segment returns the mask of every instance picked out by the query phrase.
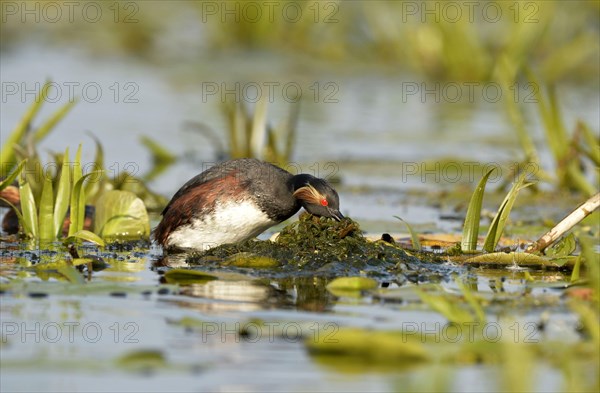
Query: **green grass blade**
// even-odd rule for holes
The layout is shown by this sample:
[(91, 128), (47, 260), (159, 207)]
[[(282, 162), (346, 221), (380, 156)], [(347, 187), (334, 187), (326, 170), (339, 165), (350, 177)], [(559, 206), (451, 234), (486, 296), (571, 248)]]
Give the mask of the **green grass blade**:
[(7, 187), (12, 184), (17, 177), (19, 175), (26, 164), (27, 160), (25, 159), (20, 162), (15, 170), (5, 179), (0, 182), (0, 191), (4, 190)]
[(29, 184), (22, 175), (19, 178), (19, 185), (21, 208), (23, 219), (22, 225), (26, 236), (34, 238), (38, 238), (38, 231), (37, 210), (35, 200)]
[(75, 100), (67, 103), (60, 108), (43, 124), (37, 129), (34, 138), (34, 142), (37, 143), (44, 139), (51, 130), (65, 117), (75, 104), (76, 102)]
[(70, 198), (70, 224), (68, 234), (68, 236), (72, 236), (76, 232), (83, 229), (83, 224), (85, 209), (85, 199), (81, 201), (83, 195), (82, 192), (83, 178), (82, 174), (81, 157), (82, 145), (80, 144), (76, 153), (72, 169), (72, 186)]
[(54, 196), (53, 191), (53, 179), (49, 176), (44, 176), (44, 181), (39, 207), (39, 213), (38, 217), (39, 227), (39, 236), (41, 241), (54, 241), (56, 238), (56, 233), (54, 232), (53, 203)]
[(521, 189), (532, 184), (530, 183), (524, 185), (525, 178), (528, 173), (524, 172), (519, 177), (517, 181), (512, 186), (499, 208), (491, 224), (485, 239), (483, 249), (487, 252), (493, 252), (500, 239), (511, 210), (520, 189)]
[(153, 166), (149, 172), (144, 175), (144, 181), (151, 181), (165, 171), (170, 165), (176, 161), (176, 156), (162, 146), (151, 138), (146, 136), (141, 136), (141, 143), (150, 151), (152, 158)]
[(26, 228), (26, 223), (24, 218), (19, 208), (6, 199), (1, 197), (0, 198), (1, 202), (2, 201), (11, 208), (13, 209), (13, 210), (16, 214), (19, 222), (23, 228), (25, 232), (26, 233), (30, 233), (30, 229)]
[(415, 250), (421, 251), (422, 247), (419, 240), (418, 235), (413, 229), (411, 225), (400, 217), (398, 216), (393, 216), (404, 223), (410, 233), (412, 245)]
[[(0, 151), (1, 163), (1, 170), (4, 171), (9, 171), (16, 164), (14, 146), (21, 143), (29, 128), (34, 117), (39, 111), (47, 96), (49, 90), (51, 86), (49, 81), (47, 81), (42, 88), (36, 97), (35, 101), (31, 105), (28, 110), (5, 142), (4, 145)], [(0, 176), (5, 175), (3, 171)]]
[(58, 238), (62, 230), (64, 220), (69, 206), (69, 202), (71, 187), (71, 174), (69, 158), (69, 150), (67, 146), (63, 158), (62, 169), (60, 173), (60, 177), (54, 206), (53, 227), (53, 232), (55, 237)]
[(467, 211), (464, 224), (463, 225), (463, 233), (461, 243), (461, 249), (463, 252), (476, 250), (479, 230), (481, 211), (483, 198), (486, 185), (489, 177), (496, 168), (492, 168), (481, 179), (472, 195)]
[(571, 283), (577, 282), (580, 278), (580, 270), (582, 258), (582, 254), (580, 254), (577, 258), (574, 265), (571, 275), (570, 280)]
[(580, 122), (578, 125), (578, 129), (580, 129), (582, 133), (584, 141), (584, 145), (589, 149), (586, 154), (593, 162), (596, 166), (600, 166), (600, 140), (591, 130), (586, 123)]
[(83, 189), (83, 184), (86, 178), (92, 175), (96, 174), (96, 171), (83, 176), (74, 184), (71, 192), (70, 217), (70, 224), (68, 234), (69, 237), (74, 235), (77, 232), (83, 229), (85, 214), (85, 192)]
[(104, 151), (102, 145), (96, 136), (90, 133), (89, 133), (95, 143), (96, 149), (93, 165), (93, 169), (97, 171), (102, 171), (102, 174), (98, 178), (92, 179), (86, 183), (84, 187), (86, 197), (88, 203), (93, 204), (97, 197), (99, 192), (104, 189), (104, 186), (106, 182), (106, 179), (104, 175)]

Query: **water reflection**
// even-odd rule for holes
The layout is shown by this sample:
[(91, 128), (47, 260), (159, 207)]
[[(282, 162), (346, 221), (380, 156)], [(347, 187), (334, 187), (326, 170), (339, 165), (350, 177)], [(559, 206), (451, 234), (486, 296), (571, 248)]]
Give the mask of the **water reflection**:
[[(183, 285), (180, 290), (181, 295), (197, 298), (213, 300), (229, 303), (211, 304), (210, 309), (220, 308), (224, 309), (249, 310), (276, 308), (295, 308), (300, 310), (318, 312), (329, 311), (333, 305), (335, 297), (327, 291), (326, 286), (331, 279), (320, 277), (258, 278), (248, 275), (211, 270), (211, 274), (218, 276), (219, 280)], [(185, 262), (186, 254), (173, 254), (153, 261), (151, 269), (160, 271), (164, 268), (186, 268), (190, 266)], [(178, 302), (186, 307), (203, 308), (209, 307), (182, 299)], [(249, 268), (248, 273), (253, 272)]]
[(202, 299), (216, 301), (208, 303), (200, 303), (180, 298), (175, 301), (179, 305), (201, 311), (252, 311), (264, 309), (281, 309), (294, 308), (305, 311), (320, 312), (328, 311), (332, 308), (335, 297), (328, 293), (325, 287), (327, 283), (325, 279), (317, 278), (292, 278), (273, 280), (269, 279), (227, 280), (217, 280), (201, 283), (182, 286), (180, 290), (181, 295)]

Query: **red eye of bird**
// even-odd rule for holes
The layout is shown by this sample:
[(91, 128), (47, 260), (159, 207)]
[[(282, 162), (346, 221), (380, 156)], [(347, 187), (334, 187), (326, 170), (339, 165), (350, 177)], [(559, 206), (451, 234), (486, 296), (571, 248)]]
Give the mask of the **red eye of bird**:
[(322, 206), (328, 206), (328, 203), (326, 199), (322, 199), (320, 202)]

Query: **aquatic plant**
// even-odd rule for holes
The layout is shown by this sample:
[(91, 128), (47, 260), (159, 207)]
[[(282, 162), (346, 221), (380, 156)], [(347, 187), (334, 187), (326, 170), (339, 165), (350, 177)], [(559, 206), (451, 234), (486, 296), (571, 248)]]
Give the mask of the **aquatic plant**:
[[(102, 220), (101, 233), (104, 238), (114, 239), (149, 238), (149, 222), (144, 203), (134, 194), (128, 191), (111, 192), (117, 186), (123, 188), (133, 182), (133, 178), (118, 184), (116, 180), (108, 180), (104, 175), (104, 155), (102, 147), (97, 138), (92, 136), (96, 143), (96, 155), (91, 167), (95, 169), (84, 175), (81, 159), (82, 149), (81, 143), (72, 162), (67, 147), (64, 154), (53, 154), (54, 162), (43, 165), (36, 148), (37, 144), (52, 131), (73, 105), (74, 101), (64, 105), (39, 127), (33, 131), (31, 124), (52, 87), (49, 81), (42, 88), (22, 119), (10, 135), (7, 142), (2, 149), (2, 170), (11, 173), (0, 183), (0, 191), (6, 189), (18, 178), (17, 204), (4, 200), (5, 204), (9, 205), (17, 216), (22, 236), (44, 242), (53, 242), (63, 238), (63, 227), (66, 232), (66, 240), (80, 239), (102, 244), (103, 242), (97, 235), (84, 228), (86, 217), (86, 206), (90, 205), (99, 209)], [(144, 186), (135, 191), (146, 191), (143, 195), (150, 199), (153, 195)], [(162, 205), (162, 199), (153, 205)], [(120, 223), (120, 228), (115, 227), (113, 223)]]
[(228, 150), (226, 154), (230, 159), (252, 157), (284, 166), (290, 162), (294, 147), (298, 114), (298, 105), (292, 105), (287, 119), (274, 127), (269, 124), (267, 117), (268, 101), (264, 95), (256, 104), (253, 112), (250, 112), (246, 103), (242, 101), (236, 102), (224, 102), (223, 111), (228, 124), (227, 141)]

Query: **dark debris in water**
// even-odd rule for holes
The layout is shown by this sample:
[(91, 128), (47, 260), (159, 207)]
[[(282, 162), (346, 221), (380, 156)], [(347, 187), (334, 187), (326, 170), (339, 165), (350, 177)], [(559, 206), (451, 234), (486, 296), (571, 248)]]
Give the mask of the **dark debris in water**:
[(279, 262), (274, 266), (267, 268), (253, 269), (252, 274), (270, 277), (308, 276), (331, 277), (361, 275), (365, 274), (375, 278), (395, 280), (406, 272), (416, 273), (420, 276), (434, 275), (439, 278), (440, 272), (448, 276), (454, 270), (447, 267), (442, 268), (440, 259), (430, 258), (427, 262), (408, 254), (397, 245), (380, 240), (375, 242), (367, 240), (363, 235), (358, 224), (350, 218), (346, 218), (339, 222), (325, 218), (319, 218), (306, 213), (300, 216), (299, 220), (285, 227), (275, 241), (252, 240), (237, 244), (222, 245), (204, 252), (191, 254), (186, 260), (189, 264), (210, 270), (223, 269), (247, 272), (248, 268), (242, 269), (231, 266), (241, 264), (222, 263), (236, 258), (267, 257)]

